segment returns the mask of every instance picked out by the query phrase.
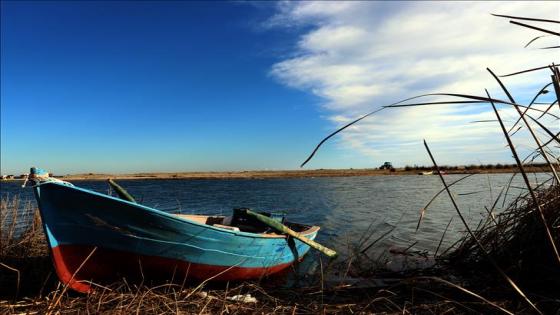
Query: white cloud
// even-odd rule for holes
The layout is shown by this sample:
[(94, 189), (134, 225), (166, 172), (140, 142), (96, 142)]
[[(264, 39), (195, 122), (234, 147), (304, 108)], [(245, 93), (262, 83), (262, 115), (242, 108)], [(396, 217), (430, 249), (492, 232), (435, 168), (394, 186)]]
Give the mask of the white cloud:
[[(411, 96), (433, 92), (469, 93), (482, 95), (487, 87), (494, 97), (505, 98), (485, 68), (489, 67), (498, 73), (507, 73), (558, 61), (558, 50), (523, 49), (524, 44), (541, 33), (509, 24), (507, 19), (494, 17), (490, 13), (557, 19), (560, 14), (560, 4), (551, 2), (306, 2), (282, 2), (278, 7), (278, 12), (268, 21), (267, 26), (282, 27), (311, 26), (311, 30), (300, 36), (292, 56), (273, 65), (271, 74), (286, 85), (313, 93), (324, 100), (323, 104), (334, 127), (340, 126), (360, 114)], [(496, 162), (505, 159), (503, 143), (497, 123), (470, 123), (476, 120), (496, 119), (489, 105), (419, 107), (384, 111), (341, 134), (338, 143), (375, 159), (395, 161), (399, 163), (410, 163), (425, 157), (420, 140), (425, 139), (441, 146), (438, 153), (449, 159), (448, 163), (468, 163), (480, 159)], [(538, 89), (549, 81), (549, 74), (545, 72), (535, 73), (504, 79), (506, 85), (523, 101), (531, 98)], [(555, 37), (542, 38), (538, 45), (559, 45)], [(514, 139), (525, 145), (529, 145), (526, 135), (521, 133)], [(508, 120), (515, 120), (513, 109), (503, 109)], [(557, 129), (559, 123), (555, 121), (550, 124)], [(535, 21), (528, 24), (541, 25)]]

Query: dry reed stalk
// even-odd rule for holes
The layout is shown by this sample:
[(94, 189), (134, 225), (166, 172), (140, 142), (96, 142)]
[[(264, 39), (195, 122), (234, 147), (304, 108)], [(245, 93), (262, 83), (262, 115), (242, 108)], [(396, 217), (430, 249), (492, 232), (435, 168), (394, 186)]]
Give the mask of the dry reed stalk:
[[(535, 103), (539, 96), (540, 96), (545, 94), (549, 92), (546, 89), (553, 83), (548, 83), (538, 92), (537, 93), (529, 104), (528, 107), (532, 106)], [(508, 134), (511, 134), (512, 130), (513, 130), (525, 115), (527, 113), (528, 109), (525, 109), (521, 115), (516, 121), (510, 128), (508, 131)], [(547, 107), (547, 109), (541, 116), (541, 117), (549, 110)]]
[[(491, 102), (492, 106), (497, 117), (505, 137), (508, 142), (509, 147), (518, 165), (519, 169), (536, 207), (539, 212), (542, 222), (547, 234), (548, 239), (558, 261), (560, 264), (560, 255), (559, 253), (547, 222), (542, 209), (539, 203), (536, 195), (530, 184), (529, 180), (526, 173), (513, 144), (511, 140), (506, 131), (505, 127), (493, 102)], [(557, 184), (560, 185), (560, 179), (559, 181), (556, 174)], [(486, 92), (490, 98), (487, 90)], [(551, 168), (554, 169), (552, 166), (551, 164)], [(547, 160), (549, 164), (551, 163)]]
[[(63, 294), (64, 295), (68, 288), (70, 283), (72, 283), (74, 279), (77, 274), (83, 267), (95, 252), (97, 249), (97, 247), (94, 247), (90, 253), (88, 255), (82, 262), (73, 274), (68, 282), (64, 284), (63, 290), (60, 293), (55, 302), (53, 306), (49, 305), (47, 309), (47, 315), (49, 315), (52, 313), (52, 309), (56, 307), (60, 302), (62, 298)], [(56, 298), (56, 293), (53, 299), (53, 301), (55, 296)]]
[[(552, 173), (556, 179), (557, 183), (560, 183), (560, 179), (554, 167), (550, 161), (548, 155), (544, 150), (541, 142), (534, 132), (532, 127), (530, 125), (525, 116), (522, 112), (510, 93), (505, 86), (501, 81), (494, 73), (489, 67), (487, 70), (494, 78), (499, 84), (502, 89), (507, 96), (511, 103), (516, 104), (514, 107), (520, 116), (524, 123), (526, 127), (529, 131), (533, 139), (537, 145), (542, 157), (544, 158)], [(490, 100), (491, 98), (487, 90), (486, 92)], [(531, 104), (529, 105), (525, 111), (526, 111), (530, 108)], [(490, 101), (493, 107), (495, 105)], [(559, 263), (560, 261), (560, 255), (559, 257)], [(554, 250), (558, 253), (556, 249)], [(506, 136), (507, 138), (507, 131)]]
[(506, 77), (513, 76), (530, 72), (532, 72), (550, 68), (550, 65), (545, 65), (547, 66), (542, 66), (533, 68), (520, 71), (511, 73), (504, 75), (500, 75), (500, 77)]
[(556, 101), (559, 105), (560, 108), (560, 71), (557, 66), (553, 65), (549, 67), (552, 72), (551, 79), (554, 86), (555, 91), (557, 99)]
[(515, 21), (510, 21), (510, 23), (516, 25), (532, 29), (546, 33), (553, 35), (560, 36), (560, 34), (559, 32), (551, 31), (552, 30), (542, 28), (527, 24)]
[[(424, 216), (427, 209), (437, 198), (441, 193), (445, 191), (445, 188), (444, 188), (434, 195), (426, 205), (420, 209), (420, 214), (418, 222), (416, 228), (417, 232), (419, 228)], [(476, 173), (469, 174), (449, 184), (449, 188), (450, 187), (460, 182), (465, 179), (477, 174), (479, 173), (474, 172)]]
[(445, 236), (448, 229), (453, 219), (453, 217), (452, 217), (447, 224), (443, 232), (437, 247), (435, 251), (433, 256), (436, 257), (437, 257), (437, 254)]
[[(440, 179), (443, 184), (454, 207), (459, 217), (466, 229), (469, 234), (493, 266), (498, 272), (523, 299), (538, 313), (543, 314), (536, 306), (525, 294), (511, 278), (502, 270), (497, 263), (492, 257), (479, 240), (473, 231), (471, 230), (459, 209), (454, 197), (444, 179), (426, 141), (424, 139), (424, 145), (437, 172)], [(507, 131), (503, 128), (502, 128), (506, 134), (507, 136)]]

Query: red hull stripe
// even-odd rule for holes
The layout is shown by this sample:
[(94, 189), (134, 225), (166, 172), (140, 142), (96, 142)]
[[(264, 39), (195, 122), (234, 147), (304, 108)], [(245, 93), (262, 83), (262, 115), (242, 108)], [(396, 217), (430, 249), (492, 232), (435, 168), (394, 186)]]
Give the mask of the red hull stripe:
[(52, 248), (52, 256), (57, 274), (60, 280), (76, 291), (84, 293), (90, 292), (92, 288), (87, 281), (98, 282), (119, 280), (125, 277), (129, 279), (164, 279), (168, 280), (173, 278), (180, 281), (186, 278), (200, 280), (205, 280), (217, 276), (211, 280), (218, 280), (223, 281), (257, 279), (283, 270), (291, 265), (291, 263), (283, 264), (270, 267), (256, 268), (219, 266), (190, 263), (185, 261), (154, 256), (149, 256), (126, 252), (97, 248), (87, 261), (83, 263), (93, 250), (94, 246), (70, 245), (60, 245)]

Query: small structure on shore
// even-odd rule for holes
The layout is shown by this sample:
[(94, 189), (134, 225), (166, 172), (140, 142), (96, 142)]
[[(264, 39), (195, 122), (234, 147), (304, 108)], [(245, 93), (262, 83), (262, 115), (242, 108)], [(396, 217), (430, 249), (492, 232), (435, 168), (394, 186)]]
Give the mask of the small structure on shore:
[(386, 169), (391, 170), (389, 169), (394, 169), (394, 168), (391, 162), (383, 162), (385, 163), (378, 168), (381, 170)]

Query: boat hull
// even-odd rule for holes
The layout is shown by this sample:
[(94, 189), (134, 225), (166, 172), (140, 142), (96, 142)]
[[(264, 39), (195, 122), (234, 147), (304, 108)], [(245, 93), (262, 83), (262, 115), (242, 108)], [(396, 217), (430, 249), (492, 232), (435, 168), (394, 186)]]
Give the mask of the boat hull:
[[(281, 271), (303, 257), (310, 247), (298, 240), (279, 235), (259, 234), (228, 230), (188, 220), (174, 215), (91, 191), (57, 183), (45, 183), (36, 187), (35, 191), (55, 268), (60, 280), (76, 291), (89, 292), (93, 283), (125, 278), (136, 279), (161, 279), (181, 281), (188, 279), (207, 280), (240, 280), (260, 278)], [(301, 234), (313, 240), (319, 228), (314, 226)]]

